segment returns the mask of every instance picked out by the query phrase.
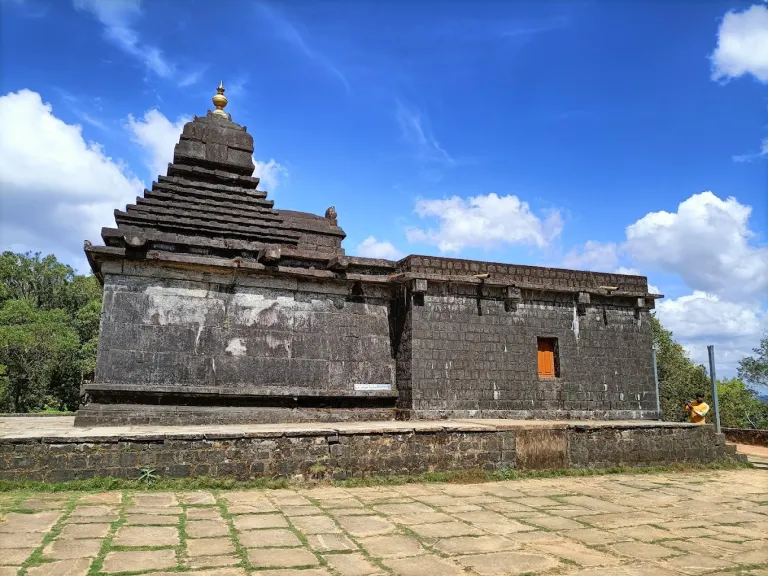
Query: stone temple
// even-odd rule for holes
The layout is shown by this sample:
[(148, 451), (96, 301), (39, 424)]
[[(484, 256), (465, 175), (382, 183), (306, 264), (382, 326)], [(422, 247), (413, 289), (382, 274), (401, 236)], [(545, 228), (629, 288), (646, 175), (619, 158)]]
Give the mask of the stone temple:
[(658, 419), (649, 313), (659, 295), (649, 293), (645, 277), (412, 255), (396, 261), (347, 256), (342, 246), (345, 235), (333, 206), (323, 216), (275, 208), (253, 175), (253, 138), (224, 111), (226, 100), (222, 86), (213, 100), (215, 109), (185, 125), (168, 169), (136, 203), (115, 211), (116, 227), (102, 229), (103, 246), (84, 244), (94, 274), (105, 287), (95, 381), (86, 387), (87, 401), (76, 414), (76, 425), (253, 423), (450, 418), (579, 419)]

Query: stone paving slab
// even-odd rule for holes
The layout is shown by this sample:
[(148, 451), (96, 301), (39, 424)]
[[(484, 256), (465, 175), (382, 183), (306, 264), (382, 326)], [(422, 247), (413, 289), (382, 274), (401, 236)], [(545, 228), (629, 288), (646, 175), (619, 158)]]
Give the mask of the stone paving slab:
[(37, 418), (31, 427), (29, 417), (0, 417), (0, 440), (25, 439), (42, 439), (48, 443), (66, 442), (76, 440), (100, 441), (106, 439), (167, 438), (185, 438), (192, 436), (204, 439), (207, 435), (213, 438), (232, 438), (290, 436), (308, 434), (321, 435), (344, 434), (366, 434), (388, 432), (432, 431), (438, 430), (475, 431), (511, 430), (536, 428), (553, 429), (563, 429), (574, 426), (594, 428), (639, 427), (656, 427), (677, 428), (697, 425), (685, 423), (636, 420), (627, 421), (615, 420), (602, 421), (598, 420), (571, 422), (560, 420), (452, 419), (436, 421), (388, 421), (333, 423), (305, 423), (297, 424), (285, 423), (263, 424), (162, 426), (150, 425), (83, 427), (74, 427), (74, 417), (64, 416)]
[(760, 470), (735, 470), (689, 474), (622, 475), (498, 482), (479, 484), (431, 484), (361, 488), (316, 487), (267, 491), (119, 492), (50, 494), (0, 493), (0, 576), (17, 575), (23, 564), (28, 576), (103, 576), (121, 572), (159, 576), (182, 573), (192, 576), (498, 576), (529, 574), (545, 576), (665, 576), (706, 574), (710, 576), (768, 576), (768, 474)]

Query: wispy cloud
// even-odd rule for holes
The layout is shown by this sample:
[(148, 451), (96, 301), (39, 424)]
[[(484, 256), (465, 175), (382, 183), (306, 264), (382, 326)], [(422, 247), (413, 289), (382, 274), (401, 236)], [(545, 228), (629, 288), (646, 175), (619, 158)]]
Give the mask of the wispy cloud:
[(103, 122), (97, 118), (86, 112), (80, 111), (75, 111), (76, 115), (84, 122), (101, 130), (105, 131), (109, 131), (109, 127)]
[(420, 110), (412, 106), (408, 106), (398, 99), (396, 103), (396, 117), (401, 131), (401, 135), (408, 145), (412, 147), (418, 159), (428, 163), (433, 163), (445, 166), (453, 166), (456, 162), (451, 156), (439, 143), (429, 129), (427, 118)]
[(735, 155), (732, 157), (733, 161), (740, 163), (749, 163), (758, 160), (768, 158), (768, 136), (762, 140), (761, 150), (758, 152), (739, 155)]
[(230, 96), (237, 97), (243, 96), (246, 92), (246, 86), (248, 82), (248, 78), (244, 76), (240, 76), (235, 78), (231, 81), (227, 83), (226, 88), (227, 92)]
[(570, 25), (570, 21), (565, 15), (560, 15), (549, 18), (533, 20), (492, 20), (478, 19), (444, 23), (433, 30), (440, 35), (449, 35), (454, 38), (460, 38), (466, 40), (478, 40), (482, 41), (510, 39), (526, 40), (540, 34), (565, 28)]
[(530, 21), (501, 23), (498, 27), (498, 32), (499, 37), (504, 38), (521, 37), (532, 36), (543, 33), (562, 29), (568, 27), (571, 22), (563, 15), (541, 21)]
[(293, 46), (307, 58), (325, 70), (343, 84), (347, 92), (351, 92), (351, 86), (346, 76), (338, 66), (325, 54), (310, 45), (305, 36), (301, 34), (295, 25), (282, 13), (265, 3), (259, 1), (256, 5), (264, 17), (268, 19), (274, 31), (282, 38)]
[[(63, 89), (54, 87), (54, 89), (59, 95), (73, 114), (81, 121), (106, 132), (110, 130), (106, 123), (98, 118), (93, 114), (85, 110), (83, 99)], [(92, 97), (88, 99), (88, 107), (97, 111), (102, 111), (101, 101), (101, 97)]]
[(176, 64), (169, 60), (160, 48), (142, 41), (134, 25), (136, 20), (142, 15), (141, 0), (74, 0), (74, 5), (78, 9), (90, 12), (104, 25), (105, 37), (127, 54), (137, 59), (148, 70), (161, 78), (177, 80), (181, 86), (187, 86), (194, 83), (199, 79), (201, 72), (189, 72), (179, 75)]
[(180, 77), (178, 83), (180, 87), (185, 87), (190, 86), (195, 84), (199, 81), (206, 69), (207, 68), (201, 68), (201, 69), (188, 73)]
[(27, 0), (0, 0), (0, 6), (7, 5), (5, 6), (12, 5), (17, 8), (22, 16), (33, 19), (45, 17), (48, 12), (48, 6), (40, 4), (37, 1), (31, 2)]

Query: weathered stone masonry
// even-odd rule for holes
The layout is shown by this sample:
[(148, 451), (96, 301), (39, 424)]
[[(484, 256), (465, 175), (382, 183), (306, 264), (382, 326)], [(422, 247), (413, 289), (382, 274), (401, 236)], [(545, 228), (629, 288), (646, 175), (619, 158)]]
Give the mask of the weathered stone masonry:
[[(573, 289), (587, 284), (582, 273), (539, 268), (517, 267), (431, 258), (410, 257), (407, 261), (427, 262), (429, 266), (415, 264), (413, 268), (447, 272), (462, 264), (467, 264), (472, 272), (491, 273), (497, 285), (474, 284), (452, 284), (446, 281), (430, 281), (419, 300), (412, 294), (408, 306), (401, 306), (409, 336), (402, 342), (398, 357), (398, 373), (406, 374), (398, 382), (403, 403), (422, 416), (440, 416), (445, 410), (460, 416), (497, 415), (520, 417), (643, 417), (655, 411), (655, 392), (650, 354), (652, 343), (647, 311), (635, 309), (633, 298), (592, 295), (589, 305), (579, 305), (579, 293)], [(543, 378), (538, 376), (536, 346), (538, 337), (557, 338), (560, 374), (555, 378)], [(551, 286), (550, 290), (519, 289), (514, 300), (507, 299), (507, 286), (534, 283)], [(633, 281), (641, 285), (640, 278), (619, 279), (604, 276), (603, 282)], [(624, 288), (644, 292), (645, 286), (637, 285)], [(541, 276), (561, 274), (563, 278)]]
[(133, 434), (23, 438), (0, 438), (0, 480), (61, 481), (94, 477), (137, 478), (142, 467), (151, 467), (164, 478), (204, 476), (246, 479), (260, 477), (343, 478), (473, 469), (498, 470), (508, 468), (524, 470), (614, 466), (619, 465), (666, 465), (674, 463), (707, 463), (737, 458), (710, 426), (675, 424), (634, 425), (624, 422), (612, 426), (600, 425), (555, 423), (528, 428), (521, 426), (480, 429), (471, 424), (422, 429), (417, 425), (410, 429), (305, 429), (261, 431)]
[[(102, 229), (103, 247), (86, 243), (86, 254), (105, 291), (95, 383), (86, 386), (89, 402), (78, 412), (76, 424), (251, 422), (466, 417), (559, 418), (657, 418), (652, 369), (649, 314), (658, 295), (649, 294), (646, 278), (411, 255), (398, 262), (345, 256), (335, 208), (329, 208), (324, 216), (275, 209), (252, 175), (253, 138), (221, 109), (221, 92), (217, 110), (186, 124), (168, 169), (136, 203), (115, 211), (116, 228)], [(543, 376), (537, 364), (541, 346), (548, 347), (554, 373)]]

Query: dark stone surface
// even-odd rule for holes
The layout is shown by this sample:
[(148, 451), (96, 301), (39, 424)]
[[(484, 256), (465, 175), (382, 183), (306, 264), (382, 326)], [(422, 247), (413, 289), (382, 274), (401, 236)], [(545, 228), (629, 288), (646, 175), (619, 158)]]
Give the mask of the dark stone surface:
[[(298, 284), (262, 281), (260, 285), (222, 285), (152, 277), (149, 269), (144, 277), (105, 275), (102, 321), (95, 384), (87, 388), (97, 403), (126, 402), (126, 393), (155, 393), (155, 400), (142, 399), (142, 403), (165, 403), (158, 396), (176, 394), (176, 403), (211, 403), (189, 398), (193, 394), (215, 399), (220, 396), (245, 397), (235, 404), (245, 404), (249, 396), (280, 397), (303, 396), (362, 399), (388, 393), (394, 406), (395, 363), (391, 356), (387, 314), (388, 300), (350, 301), (341, 288), (325, 287), (325, 293), (307, 291), (297, 292)], [(78, 425), (86, 425), (98, 416), (99, 423), (105, 423), (109, 406), (100, 405), (96, 414), (93, 408), (78, 414)], [(214, 413), (202, 411), (192, 421), (209, 421)], [(110, 399), (110, 392), (124, 392), (120, 400)], [(375, 414), (392, 418), (394, 413), (379, 412)], [(294, 413), (299, 420), (316, 419)], [(262, 416), (253, 412), (250, 417), (256, 421)], [(166, 410), (167, 418), (179, 419)], [(159, 414), (152, 422), (161, 421)]]
[(247, 478), (264, 477), (322, 477), (335, 479), (469, 469), (498, 470), (508, 468), (531, 469), (661, 465), (682, 462), (707, 463), (739, 459), (715, 433), (712, 426), (685, 426), (633, 427), (627, 424), (615, 427), (576, 425), (558, 429), (545, 428), (479, 431), (443, 430), (417, 430), (389, 431), (373, 428), (339, 434), (329, 431), (260, 434), (238, 433), (135, 437), (0, 439), (0, 480), (35, 480), (52, 482), (94, 477), (138, 478), (142, 467), (152, 467), (161, 478), (198, 476)]
[[(493, 295), (478, 297), (476, 287), (456, 285), (443, 287), (432, 282), (419, 303), (417, 296), (410, 294), (395, 314), (404, 316), (403, 325), (409, 330), (399, 341), (397, 361), (398, 389), (408, 397), (399, 404), (404, 408), (410, 406), (419, 417), (482, 416), (543, 417), (569, 418), (589, 416), (601, 418), (657, 418), (651, 352), (651, 327), (647, 311), (642, 311), (637, 318), (633, 308), (620, 300), (595, 297), (584, 315), (578, 315), (576, 295), (523, 291), (522, 298), (514, 310), (508, 310), (502, 298), (493, 299)], [(537, 337), (557, 338), (560, 373), (558, 378), (542, 378), (537, 375)]]
[(736, 443), (768, 447), (768, 430), (743, 429), (733, 428), (722, 428), (722, 433), (724, 434), (728, 441)]
[[(275, 208), (253, 175), (253, 138), (230, 118), (209, 114), (186, 124), (168, 169), (136, 203), (115, 212), (116, 228), (102, 229), (103, 247), (85, 244), (88, 260), (105, 289), (95, 382), (86, 388), (93, 402), (78, 413), (77, 425), (139, 422), (171, 423), (227, 421), (361, 419), (343, 410), (377, 410), (378, 417), (425, 418), (465, 417), (634, 419), (657, 417), (652, 369), (649, 312), (655, 304), (644, 277), (412, 255), (398, 261), (345, 257), (336, 208), (328, 207), (324, 216)], [(536, 338), (557, 338), (557, 378), (538, 377)]]

